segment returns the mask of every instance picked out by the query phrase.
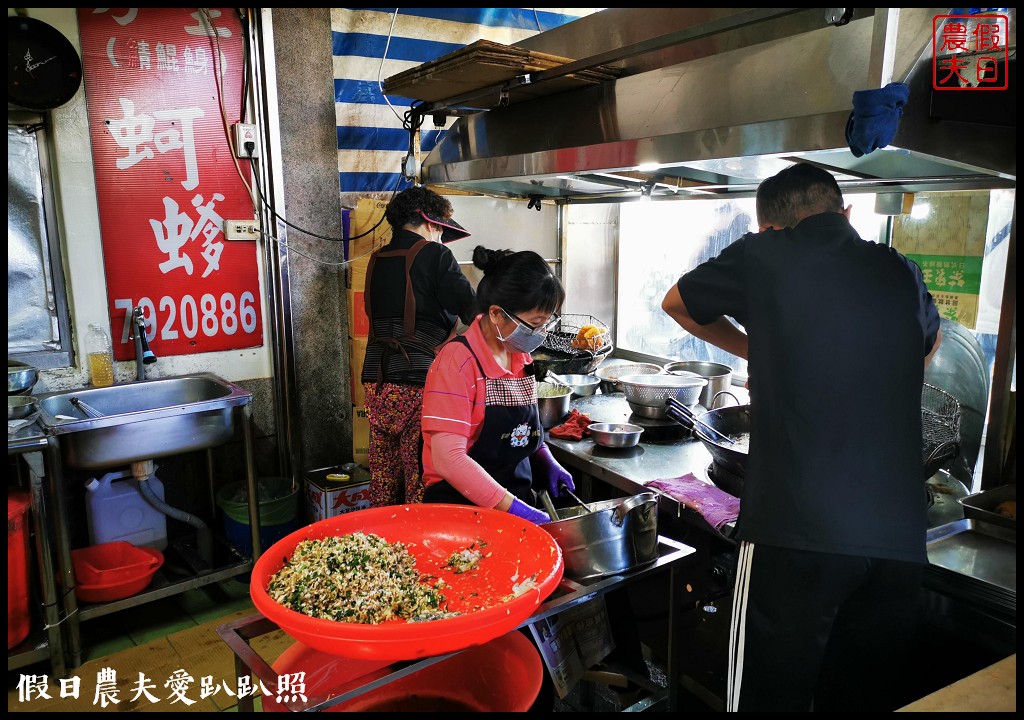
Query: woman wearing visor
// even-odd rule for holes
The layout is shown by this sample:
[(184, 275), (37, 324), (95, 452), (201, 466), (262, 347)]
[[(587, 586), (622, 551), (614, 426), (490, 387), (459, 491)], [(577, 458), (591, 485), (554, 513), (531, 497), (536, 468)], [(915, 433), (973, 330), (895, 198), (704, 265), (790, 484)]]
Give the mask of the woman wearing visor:
[(535, 489), (546, 489), (559, 496), (561, 483), (575, 491), (570, 474), (555, 460), (545, 444), (537, 403), (535, 378), (529, 372), (532, 351), (541, 345), (549, 329), (558, 321), (556, 310), (566, 297), (561, 284), (542, 257), (534, 252), (493, 251), (478, 245), (472, 260), (485, 273), (477, 288), (478, 314), (464, 334), (444, 345), (428, 372), (423, 397), (422, 429), (424, 437), (423, 460), (425, 490), (424, 501), (475, 505), (508, 512), (539, 524), (552, 519), (536, 507)]
[(458, 319), (469, 325), (475, 313), (475, 292), (445, 243), (470, 235), (453, 219), (450, 201), (423, 186), (413, 186), (394, 196), (384, 213), (393, 230), (390, 242), (370, 256), (363, 299), (370, 326), (361, 380), (365, 391), (365, 406), (370, 427), (369, 460), (371, 506), (421, 502), (422, 494), (420, 417), (425, 376), (438, 348), (454, 336)]

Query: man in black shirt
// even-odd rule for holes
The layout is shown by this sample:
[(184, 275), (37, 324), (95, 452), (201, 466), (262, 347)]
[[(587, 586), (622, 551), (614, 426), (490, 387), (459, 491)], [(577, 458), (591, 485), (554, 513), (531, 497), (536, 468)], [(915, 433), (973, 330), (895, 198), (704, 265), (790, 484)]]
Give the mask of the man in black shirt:
[(757, 191), (758, 232), (744, 235), (715, 257), (682, 276), (663, 301), (663, 309), (687, 331), (748, 361), (752, 427), (737, 538), (741, 541), (733, 608), (727, 705), (728, 710), (885, 709), (883, 682), (912, 626), (920, 577), (926, 561), (926, 492), (922, 464), (921, 396), (924, 370), (940, 343), (939, 316), (917, 265), (891, 248), (861, 239), (849, 222), (839, 187), (831, 173), (799, 163), (762, 182)]

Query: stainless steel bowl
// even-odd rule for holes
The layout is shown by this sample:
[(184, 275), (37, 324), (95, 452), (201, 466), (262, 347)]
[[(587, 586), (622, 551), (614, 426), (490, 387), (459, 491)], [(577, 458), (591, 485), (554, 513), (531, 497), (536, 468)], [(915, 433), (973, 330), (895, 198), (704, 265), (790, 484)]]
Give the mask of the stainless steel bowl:
[(575, 396), (590, 396), (596, 394), (600, 380), (597, 376), (585, 374), (571, 374), (569, 375), (562, 375), (558, 377), (572, 387), (572, 391)]
[(24, 396), (9, 396), (8, 401), (8, 421), (19, 420), (29, 417), (34, 414), (38, 409), (38, 403), (34, 397)]
[(31, 392), (38, 379), (38, 371), (35, 367), (9, 359), (8, 378), (8, 395), (19, 395)]
[(650, 419), (666, 419), (668, 416), (667, 411), (667, 407), (648, 406), (630, 401), (627, 402), (633, 414)]
[(597, 445), (613, 448), (627, 448), (636, 446), (644, 429), (640, 426), (628, 423), (593, 423), (588, 427), (591, 437)]

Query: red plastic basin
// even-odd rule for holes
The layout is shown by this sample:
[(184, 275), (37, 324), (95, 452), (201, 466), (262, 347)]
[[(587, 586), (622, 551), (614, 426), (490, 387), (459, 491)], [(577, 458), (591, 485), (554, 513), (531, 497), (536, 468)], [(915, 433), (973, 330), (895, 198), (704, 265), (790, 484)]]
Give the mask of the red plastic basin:
[[(524, 634), (516, 630), (472, 648), (332, 707), (328, 711), (353, 712), (524, 712), (530, 708), (540, 690), (544, 668), (538, 651)], [(385, 661), (372, 661), (340, 657), (322, 652), (297, 642), (284, 651), (272, 667), (279, 677), (305, 671), (305, 694), (310, 704), (350, 691), (382, 676), (390, 665)], [(274, 696), (263, 696), (263, 711), (282, 712), (289, 709)], [(292, 709), (301, 709), (297, 704)]]
[[(449, 653), (488, 642), (520, 626), (554, 590), (563, 576), (564, 564), (561, 550), (547, 530), (506, 512), (472, 506), (440, 504), (413, 504), (373, 508), (340, 515), (307, 526), (281, 539), (260, 556), (253, 569), (250, 590), (254, 606), (287, 634), (306, 645), (333, 655), (378, 660), (410, 660)], [(266, 589), (270, 579), (285, 563), (301, 540), (345, 535), (358, 531), (375, 534), (390, 542), (404, 542), (421, 573), (440, 575), (446, 582), (447, 610), (459, 615), (421, 622), (389, 621), (378, 624), (360, 624), (314, 618), (290, 609), (272, 599)], [(449, 555), (474, 543), (487, 549), (488, 555), (471, 571), (456, 575), (443, 568)], [(516, 584), (527, 586), (531, 577), (536, 584), (516, 595)]]
[[(111, 602), (135, 595), (145, 589), (150, 583), (154, 575), (164, 562), (164, 557), (161, 551), (147, 547), (135, 547), (125, 542), (120, 541), (72, 551), (76, 580), (75, 594), (79, 601), (87, 603)], [(119, 553), (125, 553), (123, 559), (128, 565), (118, 566), (110, 565), (102, 567), (103, 560), (112, 561)], [(113, 545), (126, 545), (133, 550), (129, 553), (122, 548), (113, 549), (106, 547)], [(86, 569), (85, 565), (90, 557), (97, 563)], [(83, 581), (83, 576), (93, 580)], [(137, 561), (139, 557), (144, 558), (142, 562)], [(80, 576), (80, 566), (83, 572)]]
[(105, 586), (136, 579), (154, 564), (155, 558), (143, 548), (135, 546), (125, 541), (117, 541), (78, 549), (71, 551), (76, 584), (92, 586)]

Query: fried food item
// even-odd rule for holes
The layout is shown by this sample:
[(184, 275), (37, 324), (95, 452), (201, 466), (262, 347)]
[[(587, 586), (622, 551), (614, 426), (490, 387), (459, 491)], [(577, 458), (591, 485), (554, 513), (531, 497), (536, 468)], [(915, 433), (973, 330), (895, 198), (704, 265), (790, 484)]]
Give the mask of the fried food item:
[(995, 511), (1000, 515), (1009, 519), (1016, 520), (1016, 500), (1007, 500), (1002, 502), (1001, 502), (995, 507)]
[(598, 325), (588, 324), (581, 327), (571, 344), (573, 348), (592, 350), (597, 350), (604, 346), (608, 328)]

